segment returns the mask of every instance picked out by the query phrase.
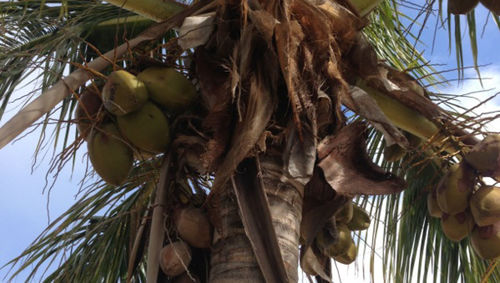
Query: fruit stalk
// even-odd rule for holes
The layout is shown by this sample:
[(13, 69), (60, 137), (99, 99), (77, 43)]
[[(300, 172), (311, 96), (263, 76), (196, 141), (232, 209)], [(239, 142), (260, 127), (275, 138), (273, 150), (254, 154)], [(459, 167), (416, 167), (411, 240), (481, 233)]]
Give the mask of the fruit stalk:
[(391, 122), (398, 127), (406, 131), (427, 141), (431, 139), (434, 145), (442, 147), (446, 152), (453, 153), (461, 149), (456, 146), (452, 145), (448, 142), (444, 147), (442, 143), (445, 138), (446, 137), (439, 133), (439, 127), (425, 116), (383, 93), (380, 91), (369, 86), (362, 80), (358, 80), (356, 85), (362, 89), (373, 98), (374, 98), (380, 108)]

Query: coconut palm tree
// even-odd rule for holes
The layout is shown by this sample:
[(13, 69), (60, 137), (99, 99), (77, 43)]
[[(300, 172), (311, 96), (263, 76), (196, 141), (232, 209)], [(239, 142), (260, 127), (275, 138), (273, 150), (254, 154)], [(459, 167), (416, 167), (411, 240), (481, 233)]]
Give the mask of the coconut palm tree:
[[(44, 271), (46, 264), (54, 266), (44, 280), (62, 282), (155, 282), (178, 279), (217, 282), (298, 282), (298, 262), (306, 273), (321, 282), (332, 278), (331, 260), (321, 248), (321, 236), (339, 237), (341, 213), (351, 201), (368, 211), (373, 220), (370, 230), (351, 234), (359, 256), (383, 264), (385, 279), (400, 282), (425, 282), (430, 277), (441, 282), (499, 280), (500, 274), (495, 261), (481, 260), (470, 247), (468, 239), (454, 244), (444, 236), (439, 221), (427, 214), (427, 197), (451, 164), (459, 162), (466, 151), (476, 144), (483, 120), (438, 107), (437, 102), (447, 103), (450, 99), (422, 87), (423, 82), (438, 84), (444, 79), (412, 46), (420, 37), (406, 32), (399, 6), (395, 1), (230, 1), (194, 1), (188, 5), (172, 1), (25, 1), (0, 2), (1, 44), (0, 116), (5, 110), (13, 91), (27, 76), (42, 67), (41, 93), (0, 129), (0, 147), (4, 146), (42, 116), (44, 127), (56, 118), (55, 143), (62, 151), (53, 161), (53, 170), (59, 170), (86, 141), (75, 129), (75, 109), (83, 91), (100, 85), (112, 71), (126, 69), (134, 75), (151, 66), (172, 67), (195, 83), (200, 100), (185, 112), (166, 111), (171, 122), (172, 142), (166, 153), (138, 157), (126, 181), (117, 187), (90, 177), (85, 193), (72, 207), (52, 223), (11, 265), (15, 268), (11, 276), (32, 267), (30, 278)], [(161, 247), (180, 239), (191, 245), (191, 262), (181, 261), (183, 276), (166, 276)], [(207, 214), (214, 231), (190, 241), (179, 224), (192, 207)], [(458, 69), (463, 70), (460, 17), (449, 15), (440, 18), (459, 27), (455, 37)], [(420, 8), (425, 23), (436, 1), (428, 1)], [(467, 10), (468, 28), (475, 31), (474, 10)], [(471, 31), (472, 52), (477, 58), (476, 35)], [(333, 262), (352, 261), (343, 255), (336, 255)], [(380, 242), (386, 243), (380, 255), (373, 247)], [(199, 243), (209, 241), (210, 249)]]

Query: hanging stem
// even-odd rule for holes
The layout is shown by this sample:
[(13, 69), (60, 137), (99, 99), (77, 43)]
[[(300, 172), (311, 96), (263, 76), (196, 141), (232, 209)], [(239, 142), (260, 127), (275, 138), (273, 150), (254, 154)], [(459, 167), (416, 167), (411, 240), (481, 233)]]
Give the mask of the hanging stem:
[(164, 237), (165, 233), (163, 224), (165, 223), (164, 210), (166, 203), (167, 192), (169, 184), (169, 170), (171, 159), (171, 153), (165, 158), (160, 173), (160, 178), (156, 190), (156, 195), (153, 207), (153, 213), (151, 223), (151, 227), (147, 255), (147, 270), (146, 274), (147, 282), (156, 283), (158, 277), (160, 256), (160, 252), (163, 246)]
[(448, 135), (444, 135), (440, 132), (440, 128), (432, 121), (420, 113), (412, 109), (398, 101), (373, 88), (369, 87), (364, 81), (359, 80), (357, 86), (361, 88), (373, 98), (374, 98), (380, 108), (388, 119), (398, 127), (431, 143), (449, 153), (455, 153), (461, 150), (461, 147), (457, 144), (448, 139)]

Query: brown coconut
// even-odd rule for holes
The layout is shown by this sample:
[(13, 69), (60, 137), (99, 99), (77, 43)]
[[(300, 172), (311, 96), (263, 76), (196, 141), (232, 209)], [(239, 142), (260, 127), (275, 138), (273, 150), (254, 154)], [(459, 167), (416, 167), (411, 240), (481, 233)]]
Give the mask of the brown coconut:
[(470, 203), (470, 209), (472, 214), (474, 218), (475, 223), (480, 226), (484, 226), (491, 225), (495, 223), (500, 221), (500, 187), (488, 186), (483, 186), (475, 192), (471, 198)]
[(78, 103), (75, 112), (75, 117), (77, 124), (78, 131), (85, 140), (89, 135), (91, 129), (94, 125), (98, 123), (99, 114), (104, 112), (102, 109), (102, 101), (99, 95), (98, 89), (93, 85), (84, 89), (78, 98)]
[(334, 257), (334, 260), (343, 264), (349, 264), (355, 261), (355, 260), (357, 256), (357, 248), (352, 238), (345, 253), (342, 254)]
[(475, 175), (473, 169), (465, 163), (461, 163), (452, 165), (447, 173), (440, 182), (437, 189), (436, 199), (440, 209), (447, 214), (453, 215), (465, 211), (469, 204), (469, 199), (472, 193), (474, 187)]
[(360, 230), (364, 230), (368, 228), (371, 222), (370, 217), (366, 211), (362, 208), (356, 205), (353, 205), (353, 216), (350, 222), (346, 224), (351, 231)]
[(464, 156), (465, 160), (482, 175), (487, 177), (500, 178), (500, 135), (490, 135), (485, 138), (479, 143), (473, 147), (471, 151)]
[(108, 111), (117, 116), (128, 114), (141, 108), (148, 98), (148, 93), (146, 87), (143, 82), (139, 81), (136, 76), (124, 70), (119, 70), (111, 73), (108, 77), (107, 81), (104, 86), (101, 93), (104, 106)]
[(485, 227), (476, 226), (470, 238), (472, 246), (476, 253), (482, 258), (486, 260), (494, 260), (500, 258), (500, 221), (492, 225), (484, 226)]
[(474, 227), (474, 222), (472, 217), (469, 212), (462, 212), (455, 215), (451, 215), (444, 213), (441, 218), (441, 226), (444, 233), (446, 237), (452, 241), (456, 242), (460, 241), (469, 235), (472, 231)]
[(212, 240), (212, 227), (206, 212), (199, 208), (190, 207), (186, 207), (176, 210), (174, 214), (174, 220), (175, 226), (180, 237), (186, 242), (190, 245), (197, 248), (209, 248), (211, 244)]
[(451, 13), (456, 15), (461, 14), (465, 14), (472, 10), (477, 4), (478, 4), (479, 0), (448, 0), (448, 11)]
[(187, 244), (181, 241), (177, 241), (169, 244), (163, 247), (160, 253), (160, 266), (162, 270), (167, 276), (174, 277), (180, 275), (186, 271), (192, 259), (191, 254), (191, 250)]
[(439, 206), (437, 202), (436, 195), (436, 190), (432, 190), (432, 191), (428, 193), (427, 200), (427, 205), (428, 211), (430, 216), (437, 218), (441, 218), (443, 213)]
[(487, 8), (493, 13), (498, 16), (500, 16), (500, 1), (496, 0), (480, 0), (481, 4), (485, 6)]

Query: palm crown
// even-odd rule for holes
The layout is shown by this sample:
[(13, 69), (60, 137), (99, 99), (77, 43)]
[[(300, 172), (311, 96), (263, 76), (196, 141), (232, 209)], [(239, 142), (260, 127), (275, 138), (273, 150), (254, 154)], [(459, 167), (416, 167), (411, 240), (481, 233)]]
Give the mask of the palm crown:
[[(43, 264), (57, 262), (63, 254), (68, 253), (44, 280), (68, 282), (154, 281), (172, 279), (160, 257), (160, 248), (181, 238), (191, 246), (190, 263), (184, 264), (191, 279), (221, 281), (243, 276), (231, 269), (223, 258), (232, 252), (230, 241), (243, 236), (241, 260), (250, 279), (273, 281), (296, 281), (299, 244), (301, 268), (321, 281), (331, 277), (330, 258), (322, 251), (319, 237), (340, 234), (342, 223), (331, 219), (352, 201), (368, 212), (372, 219), (370, 229), (351, 233), (359, 256), (383, 264), (385, 277), (398, 282), (426, 282), (430, 275), (440, 282), (499, 280), (500, 274), (495, 261), (481, 260), (466, 239), (455, 244), (446, 238), (439, 220), (428, 215), (428, 199), (452, 164), (462, 162), (463, 156), (479, 142), (473, 135), (485, 134), (473, 117), (443, 110), (432, 101), (447, 103), (449, 99), (422, 87), (423, 82), (438, 84), (444, 79), (413, 47), (421, 35), (406, 33), (400, 8), (395, 1), (196, 1), (188, 5), (175, 1), (102, 1), (0, 1), (0, 19), (4, 30), (0, 36), (0, 118), (15, 88), (31, 73), (42, 67), (41, 95), (32, 94), (33, 101), (0, 130), (0, 147), (6, 144), (41, 116), (45, 125), (56, 119), (54, 143), (63, 150), (53, 161), (55, 170), (72, 159), (76, 150), (87, 142), (91, 151), (93, 141), (75, 130), (77, 105), (86, 89), (94, 88), (99, 95), (114, 71), (125, 69), (136, 76), (152, 67), (169, 68), (194, 85), (200, 98), (181, 110), (166, 106), (159, 110), (168, 120), (171, 136), (168, 149), (148, 154), (129, 137), (122, 138), (135, 156), (124, 178), (116, 182), (92, 181), (81, 198), (55, 221), (11, 264), (17, 268), (12, 275), (33, 266), (30, 278), (41, 271)], [(440, 19), (448, 24), (450, 38), (454, 38), (459, 76), (464, 76), (460, 19), (467, 18), (473, 58), (478, 58), (475, 11), (450, 2), (448, 12), (442, 12), (442, 1), (426, 3), (421, 10), (427, 17), (435, 4), (439, 7)], [(203, 239), (189, 241), (180, 224), (188, 207), (206, 210), (218, 236), (207, 240), (213, 246), (198, 245)], [(196, 39), (207, 37), (200, 43), (183, 33), (187, 30), (174, 31), (188, 18), (201, 15), (211, 19)], [(101, 121), (122, 121), (107, 112), (88, 119), (90, 138), (103, 129)], [(492, 12), (493, 21), (500, 23), (496, 3), (482, 1)], [(282, 210), (289, 198), (301, 203)], [(332, 257), (339, 262), (351, 260), (344, 255)], [(376, 252), (373, 247), (384, 242), (384, 250)], [(478, 175), (488, 175), (475, 168), (475, 184)], [(285, 188), (279, 194), (272, 188)]]

